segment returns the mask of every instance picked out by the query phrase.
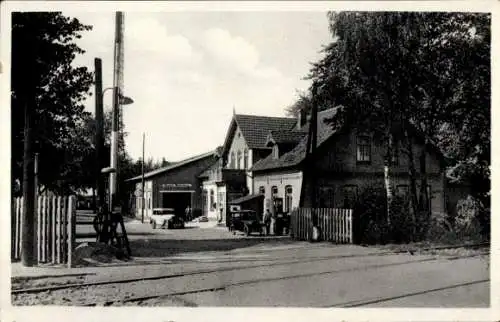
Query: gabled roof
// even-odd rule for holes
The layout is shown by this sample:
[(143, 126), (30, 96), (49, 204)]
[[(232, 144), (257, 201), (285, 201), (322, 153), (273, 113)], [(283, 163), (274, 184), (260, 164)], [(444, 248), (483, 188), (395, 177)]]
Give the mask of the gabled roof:
[(223, 148), (223, 152), (224, 154), (228, 152), (236, 127), (239, 127), (247, 144), (249, 149), (260, 148), (265, 148), (268, 133), (271, 131), (290, 130), (296, 125), (297, 120), (294, 118), (279, 117), (261, 116), (253, 115), (235, 114), (231, 122), (225, 141)]
[[(174, 170), (185, 165), (201, 160), (205, 158), (214, 156), (216, 152), (217, 151), (211, 151), (206, 153), (194, 156), (190, 158), (177, 162), (174, 163), (167, 166), (145, 173), (144, 176), (145, 179), (150, 178), (163, 173)], [(134, 181), (142, 179), (142, 175), (141, 175), (125, 180), (128, 181)]]
[(281, 130), (277, 131), (270, 131), (267, 137), (266, 144), (267, 147), (271, 144), (296, 144), (300, 142), (307, 134), (307, 132), (301, 131), (292, 130), (292, 131), (288, 130), (288, 131), (284, 130)]
[[(297, 165), (305, 159), (307, 150), (307, 140), (308, 134), (302, 136), (302, 138), (298, 144), (290, 151), (284, 154), (278, 159), (273, 158), (273, 155), (271, 154), (265, 158), (260, 160), (253, 165), (251, 171), (267, 170), (271, 169), (292, 167)], [(330, 137), (337, 132), (337, 129), (327, 122), (324, 122), (334, 117), (337, 113), (338, 107), (334, 107), (324, 111), (318, 112), (317, 123), (317, 147), (324, 143)], [(295, 130), (290, 132), (295, 132), (303, 133), (303, 126), (300, 132)]]

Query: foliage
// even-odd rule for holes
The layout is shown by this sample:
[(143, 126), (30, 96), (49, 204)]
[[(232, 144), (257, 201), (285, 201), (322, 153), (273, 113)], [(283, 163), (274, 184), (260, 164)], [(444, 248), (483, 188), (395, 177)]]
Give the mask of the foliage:
[(83, 101), (87, 94), (92, 83), (92, 74), (84, 67), (74, 67), (72, 63), (75, 57), (85, 52), (75, 44), (74, 40), (81, 37), (81, 33), (92, 28), (82, 24), (76, 19), (67, 18), (58, 12), (17, 12), (12, 14), (12, 45), (11, 98), (12, 182), (21, 181), (23, 158), (24, 108), (26, 104), (34, 113), (33, 133), (34, 137), (34, 151), (39, 153), (39, 168), (43, 169), (39, 174), (39, 182), (49, 189), (66, 190), (72, 188), (64, 182), (68, 176), (76, 175), (73, 167), (84, 158), (80, 152), (85, 153), (74, 143), (74, 139), (78, 139), (79, 126), (88, 116), (84, 111)]
[[(368, 129), (387, 142), (387, 157), (391, 152), (391, 137), (408, 137), (409, 131), (421, 134), (425, 142), (436, 145), (447, 158), (448, 176), (454, 181), (471, 183), (476, 196), (489, 208), (490, 174), (490, 105), (490, 31), (491, 15), (480, 13), (429, 12), (329, 12), (328, 16), (333, 42), (323, 47), (324, 56), (312, 66), (308, 78), (313, 81), (309, 93), (318, 88), (319, 110), (336, 105), (342, 106), (331, 123)], [(424, 236), (429, 227), (430, 213), (420, 214), (414, 208), (416, 236)], [(416, 180), (415, 164), (409, 163), (409, 172), (412, 177), (410, 192), (416, 206)], [(425, 163), (420, 162), (421, 186), (427, 187)], [(401, 152), (411, 153), (411, 140), (408, 140)], [(422, 189), (421, 195), (422, 204), (426, 205), (427, 189)], [(425, 148), (420, 160), (425, 161)]]

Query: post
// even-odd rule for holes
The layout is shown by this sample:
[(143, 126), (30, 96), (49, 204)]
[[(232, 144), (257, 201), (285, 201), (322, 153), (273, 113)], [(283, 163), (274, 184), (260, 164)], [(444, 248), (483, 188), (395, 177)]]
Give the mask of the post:
[(113, 97), (112, 123), (111, 144), (111, 167), (115, 169), (115, 172), (110, 173), (109, 181), (110, 203), (109, 201), (110, 211), (113, 211), (113, 209), (116, 204), (118, 196), (118, 185), (117, 183), (119, 174), (118, 161), (118, 144), (119, 136), (120, 104), (120, 92), (122, 65), (121, 57), (122, 55), (122, 34), (123, 12), (116, 12), (115, 25), (114, 56)]
[(309, 131), (311, 146), (309, 147), (310, 151), (309, 157), (310, 167), (311, 171), (309, 171), (311, 186), (310, 190), (311, 204), (312, 237), (312, 241), (319, 241), (320, 235), (320, 231), (318, 223), (317, 207), (316, 200), (316, 190), (317, 182), (316, 173), (313, 168), (313, 161), (315, 156), (315, 152), (317, 145), (317, 111), (318, 107), (317, 90), (318, 92), (317, 84), (313, 82), (312, 91), (313, 101), (311, 113), (310, 127)]
[(142, 168), (141, 187), (141, 223), (144, 223), (144, 218), (145, 204), (144, 206), (145, 200), (145, 193), (144, 189), (145, 189), (144, 175), (145, 153), (145, 133), (143, 133), (143, 137), (142, 162)]
[(67, 257), (67, 264), (68, 268), (73, 268), (73, 252), (75, 244), (76, 228), (76, 207), (75, 196), (70, 196), (68, 202), (67, 212), (68, 224), (68, 229), (67, 250), (68, 248)]
[(30, 106), (26, 101), (25, 106), (24, 142), (23, 169), (23, 197), (22, 230), (23, 232), (21, 236), (22, 242), (21, 260), (23, 265), (29, 267), (34, 265), (35, 260), (34, 256), (35, 252), (34, 238), (35, 232), (34, 226), (35, 216), (35, 189), (32, 144), (32, 118), (34, 106)]
[(104, 145), (103, 122), (103, 100), (102, 77), (102, 62), (100, 58), (95, 58), (95, 112), (96, 130), (95, 135), (96, 157), (96, 165), (95, 173), (96, 179), (97, 201), (96, 206), (97, 210), (104, 203), (105, 197), (104, 181), (100, 171), (104, 167), (103, 158)]

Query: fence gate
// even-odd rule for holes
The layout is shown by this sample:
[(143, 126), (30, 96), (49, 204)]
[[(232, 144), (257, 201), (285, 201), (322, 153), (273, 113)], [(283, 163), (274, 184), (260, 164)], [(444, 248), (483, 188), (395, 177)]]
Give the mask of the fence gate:
[[(44, 263), (61, 264), (66, 263), (69, 268), (73, 266), (72, 260), (73, 250), (75, 246), (76, 220), (76, 200), (75, 196), (39, 196), (36, 203), (35, 218), (35, 244), (36, 250), (35, 255), (38, 263)], [(15, 260), (20, 259), (21, 253), (23, 218), (22, 214), (23, 208), (23, 197), (18, 197), (13, 200), (12, 219), (12, 248), (11, 257)]]
[[(353, 243), (352, 209), (322, 208), (317, 208), (316, 211), (318, 218), (318, 224), (321, 231), (321, 239), (324, 241), (329, 241), (337, 243)], [(313, 237), (311, 235), (312, 229), (312, 208), (296, 208), (291, 214), (291, 238), (298, 240), (309, 240)]]

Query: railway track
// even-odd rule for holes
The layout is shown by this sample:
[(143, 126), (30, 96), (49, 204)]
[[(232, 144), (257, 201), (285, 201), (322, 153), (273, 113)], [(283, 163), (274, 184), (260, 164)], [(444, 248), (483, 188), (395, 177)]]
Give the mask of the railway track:
[[(384, 267), (401, 266), (414, 263), (435, 261), (443, 258), (434, 256), (435, 257), (387, 264), (360, 266), (362, 267), (350, 267), (343, 269), (331, 270), (286, 276), (253, 279), (224, 283), (208, 287), (188, 288), (182, 290), (135, 296), (120, 297), (97, 301), (83, 301), (75, 305), (88, 306), (104, 306), (119, 305), (127, 303), (138, 303), (156, 299), (169, 298), (190, 294), (222, 291), (232, 287), (263, 283), (282, 280), (329, 274), (348, 272), (359, 270), (379, 269)], [(198, 275), (218, 273), (262, 267), (264, 265), (250, 265), (252, 266), (234, 267), (230, 267), (218, 269), (192, 271), (184, 273), (155, 276), (150, 277), (86, 283), (78, 283), (66, 285), (56, 285), (44, 287), (12, 290), (12, 295), (19, 295), (31, 293), (42, 293), (47, 294), (59, 290), (69, 289), (73, 290), (78, 289), (90, 289), (98, 287), (113, 286), (113, 284), (135, 283), (139, 283), (148, 281), (187, 277), (194, 275)], [(265, 266), (290, 265), (307, 262), (325, 260), (330, 260), (340, 258), (351, 258), (394, 254), (394, 252), (379, 252), (377, 253), (358, 255), (351, 255), (329, 256), (319, 258), (288, 261), (283, 261), (276, 263), (268, 264)], [(449, 256), (445, 258), (450, 260), (462, 258), (473, 257), (488, 254), (488, 251), (483, 253), (464, 256)], [(438, 249), (451, 249), (459, 247), (441, 247)], [(485, 246), (483, 245), (474, 245), (470, 247)], [(346, 307), (352, 304), (346, 303)]]
[[(240, 270), (253, 268), (279, 266), (284, 265), (316, 261), (325, 261), (334, 259), (353, 258), (359, 258), (375, 256), (382, 256), (409, 252), (405, 251), (390, 251), (376, 252), (359, 255), (346, 254), (342, 255), (324, 256), (309, 257), (305, 259), (294, 259), (294, 257), (283, 258), (278, 262), (266, 264), (259, 264), (247, 266), (228, 267), (215, 269), (207, 269), (178, 273), (153, 276), (136, 278), (79, 283), (52, 285), (40, 287), (15, 289), (10, 290), (12, 294), (35, 293), (65, 289), (78, 288), (115, 284), (119, 284), (153, 280), (157, 280), (197, 275), (215, 273), (236, 270)], [(446, 246), (422, 248), (424, 251), (433, 250), (452, 249), (463, 248), (464, 244), (457, 246)], [(210, 263), (233, 263), (242, 262), (241, 258), (234, 260), (225, 260)], [(467, 245), (467, 248), (471, 248), (488, 246), (489, 243)], [(273, 259), (252, 259), (247, 261), (264, 261), (268, 262)]]

